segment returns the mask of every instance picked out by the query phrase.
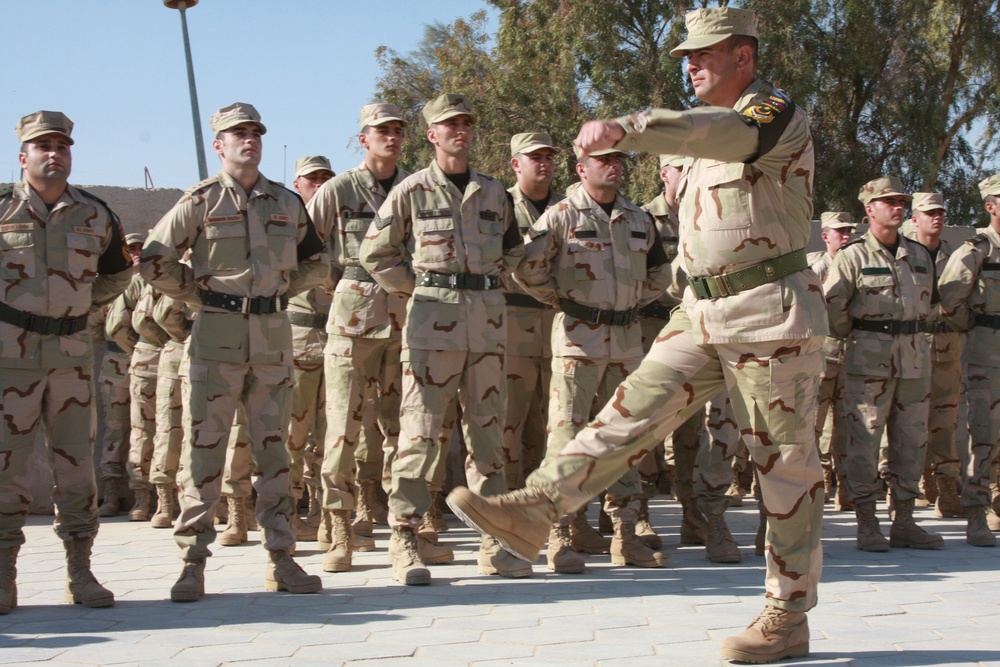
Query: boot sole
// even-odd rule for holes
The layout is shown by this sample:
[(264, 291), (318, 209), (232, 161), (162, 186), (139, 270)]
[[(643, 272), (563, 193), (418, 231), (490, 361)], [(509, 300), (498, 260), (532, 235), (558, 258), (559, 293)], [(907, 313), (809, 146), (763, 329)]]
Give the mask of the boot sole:
[(421, 572), (409, 571), (401, 578), (394, 573), (393, 577), (396, 582), (411, 586), (429, 585), (431, 582), (431, 576), (429, 572), (425, 570)]
[(742, 556), (739, 554), (736, 555), (716, 556), (717, 557), (705, 556), (711, 562), (719, 564), (736, 564), (742, 562)]
[(890, 546), (888, 545), (867, 546), (857, 545), (856, 548), (863, 551), (873, 553), (882, 553), (890, 551)]
[(202, 592), (177, 592), (171, 591), (170, 600), (174, 602), (192, 602), (200, 600), (204, 593)]
[(478, 565), (478, 572), (480, 575), (493, 576), (499, 576), (503, 578), (519, 579), (520, 578), (529, 578), (534, 573), (530, 567), (524, 570), (503, 571), (503, 572), (492, 566)]
[(322, 582), (306, 584), (293, 586), (280, 582), (265, 581), (265, 591), (272, 592), (284, 591), (295, 594), (305, 594), (316, 593), (322, 590)]
[(585, 565), (575, 566), (560, 566), (554, 565), (552, 561), (548, 561), (547, 565), (549, 569), (558, 574), (581, 574), (585, 572)]
[(63, 600), (67, 603), (80, 604), (87, 608), (98, 608), (111, 607), (115, 605), (115, 600), (113, 595), (110, 596), (87, 600), (83, 600), (80, 596), (70, 593), (66, 593)]
[(626, 558), (627, 557), (612, 555), (611, 559), (612, 565), (623, 565), (621, 566), (631, 565), (635, 567), (652, 568), (659, 568), (666, 567), (667, 563), (667, 560), (661, 561), (654, 560), (650, 561), (638, 561)]
[(890, 537), (890, 548), (910, 548), (924, 550), (937, 550), (943, 548), (943, 542), (931, 544), (922, 544), (905, 541), (895, 540), (894, 542)]
[[(504, 528), (493, 525), (471, 505), (463, 495), (472, 495), (470, 490), (464, 490), (460, 487), (451, 492), (445, 501), (454, 513), (465, 523), (481, 533), (490, 535), (499, 541), (504, 548), (514, 555), (530, 563), (536, 560), (544, 543), (536, 545), (531, 543), (517, 535), (507, 532)], [(548, 534), (548, 528), (546, 528), (546, 539)]]
[(169, 528), (173, 527), (172, 519), (168, 520), (158, 519), (155, 515), (151, 521), (150, 520), (151, 527), (159, 529)]
[(8, 614), (17, 607), (17, 590), (15, 586), (10, 592), (9, 603), (0, 607), (0, 615)]
[(768, 654), (759, 654), (749, 653), (733, 649), (721, 649), (720, 654), (723, 659), (758, 664), (769, 663), (788, 658), (800, 658), (807, 657), (809, 653), (809, 643), (790, 647), (783, 650)]
[(324, 572), (332, 573), (341, 572), (346, 572), (351, 570), (352, 564), (350, 563), (334, 563), (336, 564), (323, 563), (322, 568)]
[(604, 555), (610, 553), (610, 543), (608, 547), (587, 547), (577, 544), (573, 544), (573, 550), (579, 553), (584, 553), (592, 555)]

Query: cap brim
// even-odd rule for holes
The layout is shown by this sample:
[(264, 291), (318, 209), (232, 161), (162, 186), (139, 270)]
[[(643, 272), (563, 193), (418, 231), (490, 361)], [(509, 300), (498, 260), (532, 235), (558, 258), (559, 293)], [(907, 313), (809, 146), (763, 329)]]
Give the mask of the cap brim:
[(261, 135), (265, 134), (267, 130), (266, 126), (262, 123), (258, 121), (246, 120), (240, 120), (239, 122), (235, 122), (221, 127), (215, 131), (215, 134), (229, 130), (239, 125), (248, 124), (256, 125), (259, 128)]
[(847, 228), (852, 229), (856, 229), (857, 225), (853, 223), (835, 222), (822, 225), (826, 227), (833, 229), (845, 229)]
[(558, 152), (558, 149), (555, 147), (544, 143), (538, 142), (539, 143), (534, 143), (520, 149), (519, 149), (518, 153), (523, 154), (528, 154), (543, 149), (549, 149)]
[(590, 157), (595, 157), (614, 154), (627, 155), (627, 151), (621, 151), (623, 150), (612, 148), (600, 150), (591, 152), (586, 155)]
[(366, 126), (377, 126), (388, 122), (397, 121), (401, 123), (406, 127), (407, 123), (403, 118), (392, 116), (387, 117), (381, 118), (375, 121), (365, 123)]
[(903, 199), (908, 202), (912, 201), (913, 197), (909, 194), (897, 192), (886, 192), (888, 193), (883, 193), (875, 197), (870, 198), (868, 202), (874, 201), (878, 199), (883, 199), (893, 197), (898, 197)]
[(51, 129), (43, 129), (20, 139), (21, 143), (25, 143), (47, 135), (56, 135), (65, 138), (72, 146), (75, 142), (70, 135), (60, 131)]
[(944, 205), (923, 205), (917, 206), (912, 210), (918, 211), (925, 212), (937, 210), (945, 210)]
[(311, 168), (308, 168), (300, 172), (297, 172), (295, 176), (296, 178), (304, 176), (320, 171), (327, 171), (333, 174), (333, 170), (327, 167), (323, 166), (316, 166)]
[(473, 114), (467, 112), (451, 110), (440, 115), (430, 122), (430, 124), (440, 123), (451, 118), (459, 116), (467, 116), (471, 118), (474, 125), (477, 121), (477, 117)]
[(687, 52), (710, 47), (723, 41), (731, 36), (729, 33), (722, 35), (707, 35), (689, 38), (671, 50), (668, 54), (674, 58), (682, 58), (686, 56)]

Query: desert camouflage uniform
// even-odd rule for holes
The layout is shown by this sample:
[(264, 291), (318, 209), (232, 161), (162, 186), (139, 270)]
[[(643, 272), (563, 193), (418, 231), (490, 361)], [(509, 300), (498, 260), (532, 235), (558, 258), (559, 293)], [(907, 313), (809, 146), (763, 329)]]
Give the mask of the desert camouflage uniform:
[[(391, 459), (394, 455), (399, 435), (401, 383), (400, 351), (408, 294), (387, 291), (372, 278), (360, 264), (359, 252), (366, 233), (387, 195), (363, 163), (325, 183), (307, 205), (319, 233), (326, 240), (333, 274), (338, 278), (326, 330), (325, 365), (327, 377), (327, 433), (323, 466), (324, 508), (332, 510), (354, 510), (358, 481), (383, 480), (383, 458)], [(376, 450), (381, 442), (365, 419), (366, 414), (375, 416), (382, 435), (383, 457)], [(408, 176), (408, 172), (397, 169), (393, 189)], [(359, 459), (364, 462), (362, 471), (357, 469)]]
[(183, 435), (183, 416), (185, 403), (182, 398), (184, 392), (181, 377), (181, 366), (186, 355), (186, 342), (190, 336), (191, 320), (186, 304), (163, 295), (154, 288), (153, 319), (169, 336), (160, 353), (156, 394), (156, 431), (149, 479), (152, 484), (167, 484), (172, 488), (176, 485)]
[[(403, 370), (399, 446), (392, 470), (391, 514), (398, 522), (408, 523), (427, 512), (431, 499), (426, 480), (440, 451), (443, 420), (450, 404), (457, 398), (461, 404), (464, 438), (482, 482), (476, 490), (484, 496), (506, 492), (501, 440), (503, 417), (504, 346), (506, 341), (505, 302), (498, 281), (519, 263), (525, 251), (508, 193), (497, 181), (470, 168), (470, 180), (463, 194), (450, 182), (436, 161), (392, 188), (365, 237), (359, 256), (362, 264), (387, 291), (413, 295), (408, 303), (401, 356)], [(430, 273), (448, 276), (462, 275), (488, 289), (464, 289), (423, 284)]]
[(930, 334), (920, 332), (895, 334), (858, 330), (857, 320), (923, 322), (930, 314), (935, 271), (932, 258), (925, 247), (901, 235), (895, 257), (869, 232), (838, 251), (824, 285), (832, 334), (846, 340), (843, 402), (847, 432), (845, 468), (849, 499), (856, 503), (875, 502), (880, 494), (879, 450), (883, 429), (888, 429), (888, 455), (885, 474), (891, 483), (893, 499), (908, 500), (919, 496), (918, 482), (923, 470), (927, 444), (927, 422), (930, 397)]
[[(553, 465), (540, 467), (527, 482), (543, 491), (563, 513), (584, 504), (590, 496), (608, 486), (721, 389), (727, 386), (742, 436), (757, 467), (767, 515), (765, 586), (768, 604), (797, 612), (815, 606), (822, 561), (820, 542), (823, 479), (813, 436), (817, 379), (822, 369), (821, 337), (828, 332), (820, 285), (812, 271), (799, 271), (728, 297), (696, 299), (691, 287), (637, 370), (618, 389), (615, 396), (563, 451)], [(809, 239), (814, 152), (806, 115), (766, 82), (754, 80), (733, 110), (707, 106), (687, 111), (653, 110), (618, 120), (627, 131), (616, 149), (695, 156), (680, 197), (681, 250), (689, 280), (758, 264), (803, 249)]]
[(117, 343), (106, 329), (107, 315), (110, 304), (91, 312), (88, 323), (92, 341), (96, 344), (103, 342), (108, 346), (102, 360), (98, 383), (101, 393), (101, 417), (104, 427), (104, 435), (100, 461), (100, 480), (116, 479), (124, 481), (127, 477), (126, 464), (128, 457), (129, 407), (128, 374), (130, 354)]
[[(846, 341), (829, 335), (824, 341), (823, 350), (825, 365), (818, 389), (817, 406), (816, 436), (821, 460), (824, 468), (843, 474), (846, 437), (846, 426), (843, 408), (843, 389), (846, 376), (843, 365)], [(825, 281), (834, 259), (826, 250), (815, 253), (811, 253), (808, 260), (811, 268), (817, 275), (821, 283)]]
[[(321, 283), (326, 271), (317, 254), (323, 249), (299, 197), (262, 175), (248, 194), (227, 173), (223, 171), (191, 188), (152, 230), (143, 250), (142, 276), (162, 293), (188, 303), (203, 305), (194, 320), (189, 345), (190, 413), (187, 418), (179, 478), (181, 512), (174, 531), (183, 559), (190, 561), (211, 555), (208, 547), (215, 538), (213, 509), (219, 500), (229, 432), (239, 403), (246, 408), (251, 446), (262, 474), (256, 482), (258, 523), (266, 529), (265, 547), (272, 552), (287, 552), (294, 540), (290, 522), (296, 513), (289, 478), (290, 461), (286, 447), (292, 363), (290, 323), (280, 308), (281, 295), (295, 294)], [(246, 314), (204, 304), (207, 290), (244, 299), (256, 296), (263, 312)], [(179, 262), (186, 249), (191, 248), (191, 268)]]
[[(43, 424), (54, 476), (52, 499), (56, 508), (55, 532), (64, 541), (93, 538), (98, 531), (97, 496), (94, 462), (95, 419), (92, 339), (85, 326), (67, 336), (37, 332), (0, 320), (0, 367), (2, 374), (0, 445), (0, 550), (24, 544), (23, 526), (31, 500), (30, 471), (38, 430)], [(36, 318), (65, 318), (84, 323), (92, 307), (109, 303), (125, 289), (131, 276), (131, 264), (120, 223), (104, 204), (70, 185), (50, 209), (24, 180), (0, 190), (0, 301), (4, 306), (34, 315), (39, 327), (47, 322)]]

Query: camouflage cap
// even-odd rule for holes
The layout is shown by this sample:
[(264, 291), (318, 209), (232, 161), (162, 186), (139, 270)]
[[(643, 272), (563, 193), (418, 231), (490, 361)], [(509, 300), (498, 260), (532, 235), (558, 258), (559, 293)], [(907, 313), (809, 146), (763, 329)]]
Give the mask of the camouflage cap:
[(939, 193), (925, 192), (918, 192), (913, 194), (912, 206), (911, 207), (913, 211), (921, 211), (925, 212), (945, 208), (943, 200), (943, 196)]
[(422, 114), (428, 125), (435, 124), (456, 116), (463, 115), (469, 116), (474, 124), (477, 120), (471, 106), (463, 95), (451, 94), (444, 94), (427, 102), (423, 107)]
[[(627, 156), (627, 152), (617, 149), (612, 147), (612, 148), (598, 150), (589, 152), (587, 156), (592, 157), (596, 157), (604, 155), (619, 154), (623, 156)], [(579, 146), (574, 143), (574, 152), (578, 160), (583, 160), (584, 155)]]
[(295, 165), (295, 178), (307, 175), (316, 171), (325, 170), (333, 173), (333, 170), (328, 159), (324, 156), (306, 156), (296, 160)]
[(904, 192), (903, 186), (901, 180), (895, 176), (884, 176), (867, 182), (860, 190), (858, 198), (864, 206), (873, 200), (889, 197), (900, 197), (908, 201), (913, 198)]
[(396, 120), (406, 126), (407, 122), (405, 121), (399, 108), (395, 104), (379, 103), (373, 103), (361, 107), (360, 114), (360, 127), (363, 129), (368, 126), (375, 126)]
[(1000, 173), (991, 175), (978, 184), (981, 197), (984, 199), (989, 196), (1000, 196)]
[(690, 158), (685, 156), (677, 155), (661, 154), (659, 157), (659, 168), (662, 169), (667, 166), (673, 167), (678, 169), (682, 169), (690, 162)]
[(72, 146), (74, 140), (70, 137), (74, 125), (72, 121), (61, 112), (41, 110), (25, 116), (20, 119), (15, 127), (16, 135), (22, 144), (38, 137), (50, 134), (57, 134), (66, 138)]
[(126, 246), (130, 246), (136, 244), (142, 244), (145, 242), (147, 235), (147, 231), (140, 231), (136, 232), (132, 232), (125, 235)]
[(266, 126), (260, 122), (260, 115), (251, 104), (238, 102), (220, 109), (213, 114), (210, 120), (211, 129), (215, 135), (228, 129), (244, 123), (252, 123), (258, 126), (262, 135), (267, 132)]
[(673, 58), (683, 58), (687, 52), (712, 46), (734, 35), (743, 35), (757, 38), (758, 34), (757, 27), (758, 23), (756, 15), (753, 11), (728, 7), (694, 9), (685, 15), (685, 22), (688, 34), (687, 39), (669, 52)]
[(822, 228), (830, 228), (834, 229), (849, 228), (853, 229), (857, 226), (849, 212), (840, 212), (828, 211), (821, 214), (820, 220)]
[(532, 133), (521, 133), (513, 135), (510, 141), (510, 145), (511, 157), (521, 154), (526, 154), (545, 148), (555, 151), (559, 150), (552, 144), (554, 143), (550, 134), (539, 132)]

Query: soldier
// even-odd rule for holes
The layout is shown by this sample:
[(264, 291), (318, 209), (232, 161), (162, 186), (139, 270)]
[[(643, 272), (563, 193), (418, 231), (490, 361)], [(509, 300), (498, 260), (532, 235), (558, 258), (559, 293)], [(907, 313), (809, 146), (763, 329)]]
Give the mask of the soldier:
[[(849, 500), (854, 504), (858, 523), (857, 548), (866, 551), (885, 551), (894, 546), (934, 550), (944, 545), (941, 537), (921, 529), (913, 520), (914, 500), (919, 494), (918, 485), (926, 456), (931, 363), (928, 317), (936, 297), (934, 259), (925, 247), (899, 234), (905, 204), (913, 198), (903, 193), (900, 180), (892, 176), (871, 180), (858, 193), (870, 223), (869, 232), (839, 250), (824, 284), (832, 335), (847, 340), (844, 368), (843, 406), (847, 431), (845, 466)], [(888, 542), (881, 532), (874, 508), (880, 492), (879, 449), (883, 428), (888, 430), (888, 454), (885, 473), (890, 483), (894, 514)]]
[(536, 555), (554, 518), (583, 504), (589, 496), (608, 486), (726, 384), (741, 433), (758, 468), (767, 517), (766, 608), (745, 632), (723, 640), (722, 657), (761, 662), (808, 654), (807, 610), (815, 605), (822, 558), (820, 547), (822, 473), (812, 432), (816, 387), (821, 368), (821, 339), (828, 331), (819, 282), (806, 266), (805, 247), (809, 236), (814, 153), (806, 116), (784, 92), (756, 78), (757, 22), (752, 11), (730, 8), (697, 9), (687, 13), (688, 39), (670, 52), (677, 57), (688, 56), (687, 70), (697, 96), (709, 105), (686, 111), (652, 110), (611, 121), (585, 123), (576, 142), (587, 153), (613, 147), (623, 150), (639, 149), (694, 157), (681, 197), (680, 240), (689, 283), (684, 299), (638, 369), (617, 389), (615, 396), (550, 465), (544, 465), (528, 480), (529, 488), (497, 499), (482, 499), (456, 488), (448, 502), (471, 523), (493, 531), (523, 557)]
[(348, 571), (352, 564), (352, 553), (358, 546), (353, 538), (349, 515), (353, 509), (366, 524), (356, 526), (359, 537), (371, 539), (370, 508), (375, 504), (375, 486), (381, 482), (381, 457), (371, 452), (363, 456), (374, 464), (366, 467), (359, 481), (356, 461), (363, 440), (367, 447), (378, 447), (378, 439), (365, 433), (364, 414), (373, 408), (370, 403), (377, 393), (377, 414), (386, 449), (395, 449), (399, 431), (400, 355), (402, 328), (406, 315), (407, 294), (385, 291), (359, 263), (359, 249), (373, 219), (389, 193), (410, 174), (398, 166), (406, 123), (396, 105), (377, 103), (361, 107), (359, 142), (365, 154), (363, 163), (324, 184), (307, 206), (320, 234), (327, 242), (333, 275), (339, 277), (333, 295), (332, 315), (327, 322), (324, 363), (327, 379), (326, 434), (322, 473), (324, 525), (330, 534), (320, 536), (320, 543), (328, 545), (322, 568), (329, 572)]
[(989, 219), (989, 226), (956, 249), (949, 260), (939, 280), (941, 298), (940, 309), (943, 316), (959, 330), (968, 330), (966, 357), (969, 363), (967, 386), (970, 437), (967, 464), (963, 481), (961, 504), (968, 509), (967, 542), (975, 546), (995, 547), (996, 539), (987, 524), (987, 512), (990, 505), (990, 474), (1000, 450), (1000, 372), (996, 372), (1000, 365), (1000, 287), (996, 281), (1000, 274), (1000, 173), (990, 176), (978, 184)]
[[(934, 308), (935, 321), (930, 325), (932, 334), (931, 353), (931, 394), (928, 424), (928, 445), (922, 482), (929, 500), (935, 504), (935, 513), (938, 518), (966, 516), (958, 496), (960, 472), (960, 465), (955, 442), (955, 436), (962, 372), (962, 335), (939, 317), (939, 310)], [(914, 229), (905, 234), (927, 247), (935, 261), (935, 276), (940, 276), (954, 250), (942, 235), (945, 225), (945, 214), (943, 198), (939, 193), (918, 192), (913, 194), (912, 208)]]
[(40, 426), (44, 425), (45, 441), (54, 476), (52, 499), (56, 508), (55, 531), (65, 546), (67, 566), (65, 600), (89, 607), (113, 606), (115, 596), (98, 582), (90, 570), (91, 547), (99, 528), (94, 460), (95, 427), (92, 340), (86, 329), (89, 310), (110, 302), (125, 289), (131, 274), (131, 262), (119, 220), (102, 201), (67, 183), (72, 167), (72, 123), (62, 112), (40, 111), (22, 117), (14, 129), (21, 144), (19, 159), (23, 180), (0, 190), (0, 362), (4, 386), (0, 403), (4, 416), (0, 442), (0, 615), (17, 607), (16, 557), (25, 539), (22, 529), (31, 499), (31, 463)]
[[(215, 138), (213, 146), (222, 163), (222, 171), (190, 189), (157, 224), (143, 250), (141, 275), (164, 294), (200, 307), (190, 336), (190, 408), (185, 431), (179, 479), (181, 512), (174, 531), (185, 565), (170, 594), (173, 601), (195, 601), (203, 596), (205, 560), (214, 537), (213, 510), (218, 500), (229, 432), (239, 402), (246, 408), (252, 452), (261, 474), (256, 483), (258, 523), (266, 529), (264, 545), (269, 554), (265, 589), (307, 593), (321, 590), (320, 577), (307, 575), (292, 559), (294, 503), (289, 478), (290, 460), (286, 446), (292, 363), (291, 329), (284, 311), (288, 297), (321, 283), (325, 272), (320, 254), (323, 248), (300, 199), (280, 185), (263, 177), (259, 170), (264, 127), (254, 106), (237, 102), (215, 112), (210, 121)], [(179, 261), (190, 247), (190, 268)]]
[[(394, 579), (409, 584), (429, 584), (430, 576), (419, 557), (416, 531), (431, 503), (427, 480), (442, 443), (442, 422), (451, 402), (460, 401), (464, 436), (481, 482), (478, 489), (487, 496), (506, 492), (501, 441), (502, 389), (506, 335), (504, 299), (499, 289), (503, 276), (514, 269), (525, 253), (509, 195), (497, 181), (470, 168), (467, 156), (473, 145), (474, 112), (463, 95), (444, 94), (426, 103), (422, 112), (436, 157), (430, 166), (404, 180), (390, 192), (363, 241), (359, 257), (362, 265), (386, 291), (410, 294), (401, 354), (403, 373), (398, 454), (392, 466), (392, 489), (389, 497)], [(479, 573), (515, 577), (531, 576), (531, 565), (510, 555), (490, 536), (483, 537), (478, 557)]]
[[(843, 510), (851, 508), (847, 496), (847, 487), (843, 460), (846, 434), (842, 404), (842, 396), (844, 379), (843, 364), (845, 340), (831, 336), (825, 338), (823, 350), (825, 365), (818, 389), (816, 433), (820, 456), (824, 471), (825, 502), (831, 502), (832, 486), (836, 486), (836, 510)], [(821, 214), (821, 236), (827, 250), (809, 254), (809, 266), (823, 283), (836, 254), (850, 241), (856, 226), (850, 213), (828, 211)]]

